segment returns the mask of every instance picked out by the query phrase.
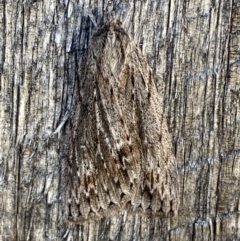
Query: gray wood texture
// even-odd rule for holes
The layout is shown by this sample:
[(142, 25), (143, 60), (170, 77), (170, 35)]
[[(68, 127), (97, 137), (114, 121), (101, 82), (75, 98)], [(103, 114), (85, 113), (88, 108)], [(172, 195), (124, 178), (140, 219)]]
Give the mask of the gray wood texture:
[[(60, 129), (57, 134), (51, 135), (62, 122), (66, 113), (70, 108), (78, 64), (94, 30), (94, 26), (89, 17), (90, 11), (99, 24), (106, 6), (115, 6), (119, 1), (66, 1), (40, 1), (36, 0), (12, 1), (0, 1), (0, 222), (0, 240), (125, 240), (240, 240), (239, 203), (240, 161), (240, 58), (240, 2), (236, 0), (158, 0), (134, 1), (133, 9), (126, 20), (127, 30), (148, 60), (148, 64), (152, 67), (159, 93), (164, 99), (164, 104), (179, 170), (181, 200), (178, 217), (170, 219), (148, 218), (121, 212), (102, 220), (81, 225), (70, 225), (63, 221), (61, 199), (61, 148), (64, 143)], [(123, 1), (118, 6), (117, 17), (124, 21), (128, 3)]]

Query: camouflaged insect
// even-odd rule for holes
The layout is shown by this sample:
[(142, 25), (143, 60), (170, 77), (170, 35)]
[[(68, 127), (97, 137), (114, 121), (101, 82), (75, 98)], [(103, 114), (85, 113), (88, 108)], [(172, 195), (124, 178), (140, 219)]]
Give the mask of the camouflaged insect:
[(176, 162), (172, 152), (171, 138), (168, 132), (166, 119), (163, 113), (162, 101), (158, 94), (151, 71), (146, 59), (119, 22), (112, 21), (99, 28), (90, 41), (90, 45), (83, 57), (79, 71), (79, 80), (75, 87), (73, 111), (70, 121), (70, 139), (69, 154), (65, 162), (63, 181), (64, 211), (68, 221), (79, 222), (94, 220), (111, 215), (114, 211), (125, 210), (143, 215), (166, 217), (177, 212), (179, 204), (179, 186)]

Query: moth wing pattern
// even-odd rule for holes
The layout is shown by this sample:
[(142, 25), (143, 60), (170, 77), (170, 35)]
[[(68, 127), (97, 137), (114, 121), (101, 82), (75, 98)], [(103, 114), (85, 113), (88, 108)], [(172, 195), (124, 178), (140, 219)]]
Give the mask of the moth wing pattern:
[(178, 177), (175, 159), (172, 153), (171, 141), (167, 127), (166, 119), (163, 113), (162, 102), (158, 95), (154, 81), (151, 74), (151, 70), (140, 50), (130, 38), (119, 22), (113, 21), (99, 28), (92, 38), (89, 46), (82, 59), (79, 71), (79, 80), (75, 87), (73, 111), (70, 121), (71, 132), (69, 153), (64, 175), (64, 191), (65, 215), (69, 221), (81, 222), (99, 219), (119, 210), (127, 209), (133, 212), (145, 215), (167, 216), (171, 212), (176, 213), (178, 206)]
[(136, 128), (140, 131), (139, 136), (141, 140), (141, 147), (143, 158), (141, 161), (141, 179), (139, 184), (137, 193), (128, 205), (128, 209), (133, 211), (138, 214), (164, 217), (177, 213), (179, 204), (179, 185), (176, 161), (172, 151), (171, 137), (168, 131), (167, 121), (163, 111), (163, 103), (157, 91), (155, 83), (152, 77), (151, 70), (147, 63), (146, 59), (142, 54), (139, 48), (135, 44), (135, 48), (128, 63), (131, 63), (133, 70), (131, 77), (133, 83), (135, 83), (132, 92), (135, 96), (135, 102), (137, 106), (136, 116), (138, 124)]

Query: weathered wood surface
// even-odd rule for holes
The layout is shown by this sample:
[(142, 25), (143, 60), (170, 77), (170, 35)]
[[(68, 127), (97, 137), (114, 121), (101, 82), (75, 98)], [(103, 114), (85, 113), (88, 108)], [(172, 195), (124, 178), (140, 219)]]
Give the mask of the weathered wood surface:
[[(122, 212), (112, 217), (80, 226), (63, 223), (60, 188), (61, 178), (61, 133), (51, 136), (63, 119), (70, 106), (78, 64), (92, 34), (94, 27), (88, 15), (91, 10), (99, 23), (103, 10), (111, 1), (35, 1), (0, 1), (0, 8), (0, 201), (0, 240), (177, 240), (240, 240), (239, 205), (240, 159), (240, 63), (239, 59), (240, 45), (240, 2), (233, 0), (211, 0), (135, 1), (133, 10), (126, 21), (130, 35), (141, 48), (153, 70), (159, 92), (164, 98), (170, 131), (173, 136), (173, 143), (179, 169), (181, 190), (181, 203), (178, 218), (165, 220), (135, 216)], [(118, 15), (119, 19), (124, 19), (127, 5), (122, 1)]]

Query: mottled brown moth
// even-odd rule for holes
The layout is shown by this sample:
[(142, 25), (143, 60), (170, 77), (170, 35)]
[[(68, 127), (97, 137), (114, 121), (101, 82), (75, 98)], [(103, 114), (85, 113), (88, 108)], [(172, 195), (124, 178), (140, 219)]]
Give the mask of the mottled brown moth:
[(146, 59), (137, 46), (131, 39), (118, 21), (111, 21), (98, 29), (91, 39), (89, 47), (83, 56), (79, 70), (79, 80), (76, 84), (74, 97), (73, 112), (70, 118), (70, 140), (69, 153), (63, 175), (65, 215), (69, 221), (81, 222), (99, 219), (120, 210), (126, 210), (143, 215), (165, 217), (177, 213), (179, 202), (179, 187), (176, 163), (172, 150), (171, 139), (168, 131), (166, 119), (163, 112), (163, 103), (158, 94), (151, 71)]

